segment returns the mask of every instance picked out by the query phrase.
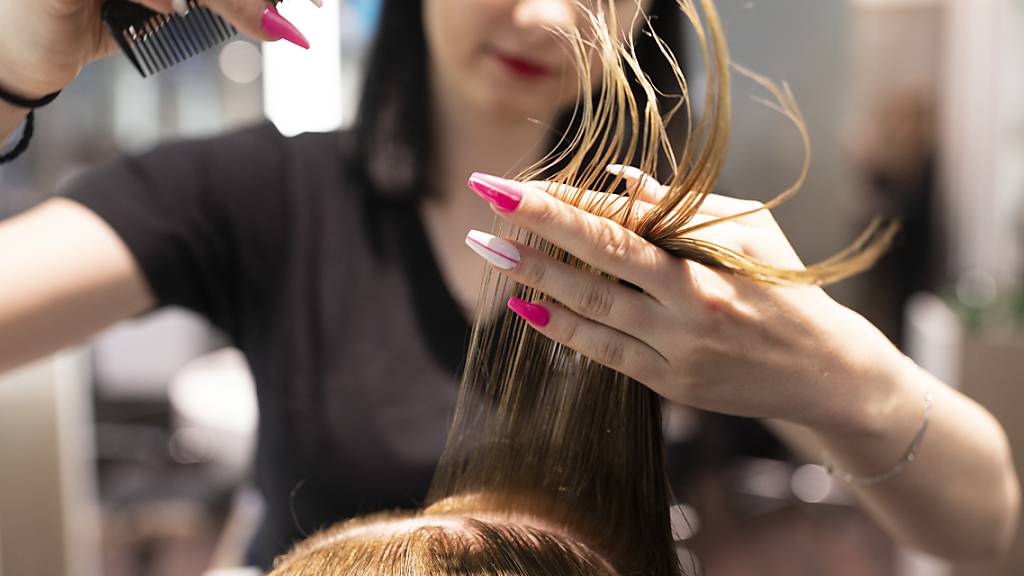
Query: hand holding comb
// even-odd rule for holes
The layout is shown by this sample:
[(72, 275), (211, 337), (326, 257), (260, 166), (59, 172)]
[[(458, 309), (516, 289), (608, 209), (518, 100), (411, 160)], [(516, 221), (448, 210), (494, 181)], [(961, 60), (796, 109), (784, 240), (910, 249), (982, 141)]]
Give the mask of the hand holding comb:
[[(121, 49), (143, 77), (150, 76), (221, 43), (237, 34), (237, 30), (224, 18), (197, 0), (174, 0), (176, 14), (163, 14), (129, 0), (104, 0), (101, 15), (108, 29)], [(301, 33), (277, 12), (276, 5), (281, 0), (274, 0), (264, 11), (261, 23), (263, 30), (274, 39), (286, 39), (306, 49), (309, 45)], [(320, 0), (312, 0), (315, 4), (320, 5)]]

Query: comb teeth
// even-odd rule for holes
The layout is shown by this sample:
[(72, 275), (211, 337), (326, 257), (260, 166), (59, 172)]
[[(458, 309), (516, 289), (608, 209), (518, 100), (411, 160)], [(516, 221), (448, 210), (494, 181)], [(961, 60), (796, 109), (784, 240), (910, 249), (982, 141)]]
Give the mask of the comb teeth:
[(103, 6), (103, 19), (122, 50), (143, 77), (155, 74), (223, 42), (238, 32), (230, 23), (195, 0), (188, 0), (189, 10), (185, 16), (161, 14), (127, 0), (106, 0)]

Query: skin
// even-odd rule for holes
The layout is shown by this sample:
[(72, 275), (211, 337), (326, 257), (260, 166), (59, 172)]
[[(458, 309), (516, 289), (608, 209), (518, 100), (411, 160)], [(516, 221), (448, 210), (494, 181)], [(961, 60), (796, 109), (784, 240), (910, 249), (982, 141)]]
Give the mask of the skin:
[[(0, 246), (32, 246), (31, 253), (15, 249), (0, 250), (0, 267), (4, 280), (0, 285), (0, 340), (5, 343), (0, 352), (0, 373), (78, 342), (115, 323), (152, 308), (156, 302), (132, 256), (113, 230), (87, 209), (69, 200), (56, 198), (0, 223)], [(67, 87), (86, 64), (113, 54), (116, 47), (99, 20), (100, 0), (0, 0), (0, 86), (27, 98), (36, 98)], [(266, 5), (261, 0), (210, 0), (206, 3), (246, 34), (264, 40), (270, 39), (260, 28), (260, 17)], [(0, 139), (6, 140), (23, 121), (28, 111), (0, 102)], [(171, 13), (171, 0), (138, 0), (142, 4), (164, 13)]]
[[(421, 208), (448, 283), (467, 311), (474, 307), (481, 262), (463, 246), (465, 226), (488, 231), (494, 214), (536, 233), (590, 264), (643, 288), (644, 294), (566, 267), (523, 246), (520, 267), (500, 272), (549, 294), (550, 324), (537, 328), (545, 335), (642, 382), (669, 400), (704, 409), (765, 419), (781, 437), (816, 462), (826, 450), (841, 468), (866, 477), (892, 468), (922, 423), (925, 387), (935, 396), (929, 428), (913, 464), (898, 476), (876, 486), (850, 486), (866, 511), (897, 539), (947, 559), (973, 560), (996, 557), (1012, 543), (1019, 514), (1019, 485), (1003, 429), (988, 411), (914, 365), (871, 324), (817, 287), (770, 287), (722, 274), (695, 263), (677, 261), (619, 225), (566, 204), (536, 188), (528, 187), (516, 212), (493, 211), (485, 202), (466, 194), (463, 185), (472, 171), (507, 174), (538, 158), (544, 130), (521, 117), (550, 118), (557, 110), (562, 86), (553, 78), (539, 82), (479, 64), (488, 57), (493, 42), (539, 61), (557, 50), (531, 31), (568, 24), (557, 0), (469, 2), (465, 0), (426, 0), (426, 15), (434, 75), (434, 117), (438, 131), (436, 176), (442, 195)], [(803, 264), (770, 213), (764, 211), (697, 234), (770, 263), (800, 268)], [(738, 213), (760, 206), (755, 202), (712, 195), (702, 208), (700, 219)], [(651, 201), (661, 192), (658, 186), (636, 188)]]
[[(769, 419), (781, 436), (816, 461), (826, 449), (843, 468), (864, 476), (892, 468), (920, 424), (925, 385), (935, 394), (930, 426), (913, 465), (898, 476), (873, 487), (851, 486), (866, 511), (899, 540), (949, 559), (988, 559), (1004, 551), (1015, 536), (1020, 492), (1003, 430), (987, 411), (910, 363), (872, 325), (816, 288), (766, 287), (672, 258), (609, 220), (576, 209), (535, 188), (527, 187), (517, 211), (497, 215), (548, 239), (591, 264), (645, 289), (645, 294), (616, 287), (594, 276), (584, 276), (524, 248), (520, 268), (506, 273), (551, 295), (551, 321), (540, 332), (639, 380), (672, 401), (721, 412)], [(420, 208), (447, 286), (468, 314), (475, 306), (483, 262), (463, 245), (467, 229), (490, 229), (495, 212), (464, 186), (472, 171), (509, 174), (539, 159), (546, 142), (545, 123), (574, 98), (564, 87), (575, 85), (568, 59), (547, 29), (575, 25), (570, 0), (424, 0), (424, 14), (432, 75), (431, 108), (435, 131), (433, 178), (438, 193)], [(0, 224), (0, 246), (32, 246), (30, 257), (18, 250), (0, 250), (0, 342), (0, 371), (55, 351), (120, 320), (154, 307), (155, 300), (130, 254), (113, 231), (91, 212), (68, 200), (54, 199)], [(65, 87), (85, 64), (110, 52), (94, 14), (99, 0), (0, 0), (0, 84), (34, 97)], [(732, 224), (705, 229), (707, 237), (769, 262), (798, 266), (801, 262), (770, 214), (763, 211)], [(260, 0), (211, 0), (209, 4), (251, 35), (259, 36)], [(541, 77), (525, 77), (494, 61), (495, 50), (547, 66), (552, 72)], [(745, 211), (756, 203), (714, 196), (703, 206), (702, 218)], [(0, 105), (0, 131), (7, 136), (26, 112)], [(637, 188), (652, 201), (659, 188)]]
[[(99, 16), (102, 0), (38, 0), (27, 5), (19, 0), (0, 0), (0, 16), (4, 25), (3, 38), (0, 42), (0, 81), (23, 96), (35, 98), (61, 89), (71, 83), (85, 65), (114, 53), (117, 45), (101, 23)], [(266, 5), (258, 0), (208, 0), (205, 4), (228, 19), (244, 33), (256, 38), (267, 40), (273, 39), (262, 31), (260, 24), (261, 15)], [(137, 3), (166, 14), (172, 13), (171, 0), (132, 0)]]
[[(464, 239), (467, 228), (489, 229), (494, 216), (487, 207), (466, 191), (465, 183), (474, 170), (508, 175), (526, 167), (542, 157), (548, 144), (547, 128), (559, 110), (574, 102), (578, 80), (573, 63), (558, 39), (546, 30), (576, 25), (570, 1), (533, 0), (425, 0), (424, 19), (430, 54), (432, 104), (435, 132), (433, 179), (438, 193), (421, 207), (424, 222), (447, 285), (469, 319), (474, 311), (483, 264), (465, 249)], [(523, 78), (511, 73), (495, 59), (498, 51), (545, 65), (551, 73), (538, 78)], [(617, 1), (620, 24), (631, 24), (636, 2)]]
[[(520, 244), (521, 263), (512, 270), (495, 269), (517, 281), (541, 290), (553, 300), (536, 302), (550, 310), (550, 322), (535, 330), (635, 379), (675, 402), (712, 411), (765, 419), (786, 440), (816, 462), (827, 451), (843, 469), (865, 477), (887, 470), (898, 462), (921, 423), (926, 387), (935, 398), (926, 440), (917, 451), (914, 463), (901, 474), (875, 486), (850, 485), (866, 511), (898, 539), (942, 557), (963, 560), (995, 557), (1013, 541), (1019, 509), (1018, 482), (1002, 428), (986, 410), (917, 367), (864, 318), (834, 301), (819, 287), (774, 287), (716, 272), (697, 263), (677, 260), (620, 225), (557, 200), (540, 186), (520, 186), (524, 198), (512, 213), (494, 209), (498, 216), (538, 234), (582, 260), (640, 288), (642, 292), (563, 264)], [(802, 267), (802, 263), (769, 213), (759, 212), (727, 225), (708, 227), (695, 235), (780, 266)], [(697, 221), (748, 211), (757, 203), (711, 195)], [(652, 201), (662, 189), (634, 191)]]

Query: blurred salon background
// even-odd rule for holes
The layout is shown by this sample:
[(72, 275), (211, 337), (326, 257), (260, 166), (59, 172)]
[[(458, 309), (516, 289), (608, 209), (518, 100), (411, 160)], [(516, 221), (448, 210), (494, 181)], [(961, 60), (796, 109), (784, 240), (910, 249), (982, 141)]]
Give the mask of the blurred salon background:
[[(873, 271), (829, 289), (840, 301), (867, 316), (918, 363), (983, 404), (1001, 420), (1022, 463), (1024, 391), (1024, 19), (1024, 2), (1016, 0), (718, 0), (736, 62), (790, 85), (807, 119), (813, 148), (813, 167), (803, 192), (775, 214), (805, 262), (821, 260), (847, 245), (876, 214), (897, 215), (905, 224), (897, 246)], [(205, 322), (184, 310), (164, 310), (117, 326), (83, 346), (0, 377), (0, 575), (240, 575), (245, 546), (262, 512), (260, 497), (249, 485), (249, 465), (258, 426), (252, 383), (244, 360)], [(367, 45), (375, 29), (379, 0), (327, 0), (319, 11), (308, 2), (283, 3), (281, 10), (307, 34), (313, 47), (308, 53), (285, 43), (261, 45), (240, 37), (145, 81), (120, 55), (90, 67), (69, 89), (72, 94), (39, 113), (36, 140), (24, 160), (0, 168), (0, 219), (21, 211), (54, 194), (75, 172), (122, 154), (142, 151), (165, 139), (204, 136), (269, 119), (285, 134), (341, 129), (353, 121)], [(701, 539), (720, 557), (715, 574), (1018, 575), (1024, 563), (1022, 542), (998, 565), (953, 567), (895, 545), (857, 511), (844, 488), (816, 464), (795, 465), (770, 442), (736, 433), (716, 439), (742, 448), (716, 451), (700, 440), (717, 420), (670, 407), (666, 435), (688, 481), (675, 515), (684, 560), (688, 540)], [(766, 201), (797, 176), (803, 156), (797, 132), (783, 118), (750, 97), (761, 94), (754, 83), (735, 75), (733, 140), (721, 192)], [(699, 63), (691, 62), (687, 73), (699, 84)], [(742, 457), (715, 459), (716, 453), (741, 453)]]

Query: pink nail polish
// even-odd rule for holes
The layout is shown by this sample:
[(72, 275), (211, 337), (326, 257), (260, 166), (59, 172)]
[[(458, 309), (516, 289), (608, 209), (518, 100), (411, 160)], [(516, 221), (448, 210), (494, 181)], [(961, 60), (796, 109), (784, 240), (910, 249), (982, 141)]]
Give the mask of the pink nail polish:
[(283, 39), (307, 50), (311, 46), (306, 38), (293, 24), (281, 15), (280, 15), (275, 6), (271, 5), (264, 10), (261, 19), (261, 26), (266, 33), (276, 39)]
[(479, 195), (493, 205), (500, 211), (511, 212), (517, 208), (522, 198), (522, 191), (518, 182), (478, 172), (472, 174), (467, 184)]
[(510, 309), (528, 322), (539, 327), (546, 327), (550, 320), (550, 312), (543, 306), (525, 301), (516, 297), (511, 297), (507, 304)]

